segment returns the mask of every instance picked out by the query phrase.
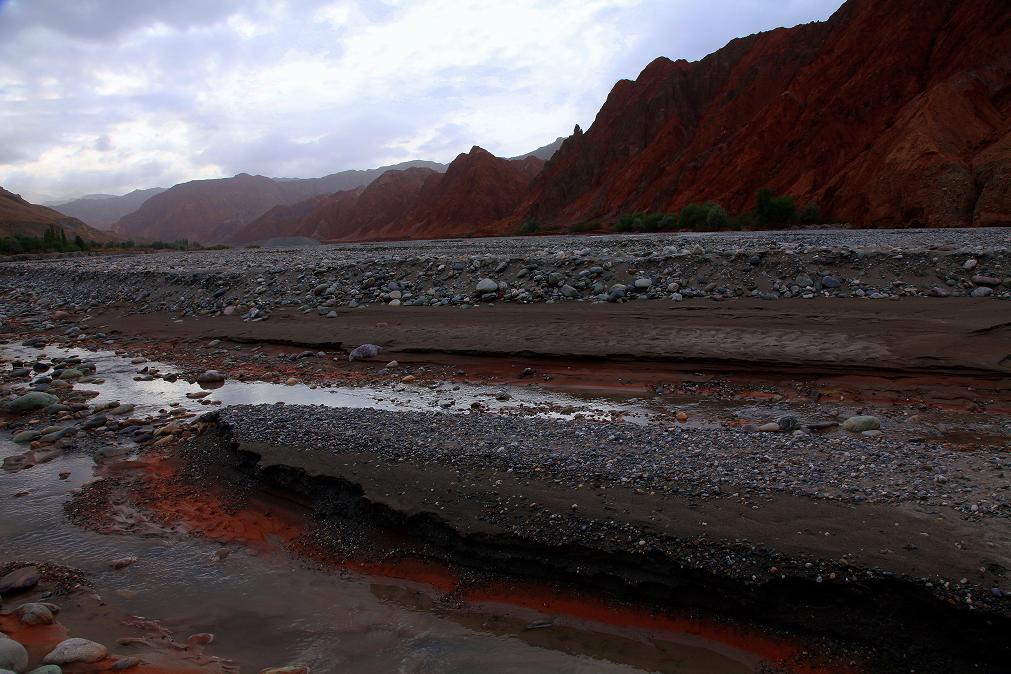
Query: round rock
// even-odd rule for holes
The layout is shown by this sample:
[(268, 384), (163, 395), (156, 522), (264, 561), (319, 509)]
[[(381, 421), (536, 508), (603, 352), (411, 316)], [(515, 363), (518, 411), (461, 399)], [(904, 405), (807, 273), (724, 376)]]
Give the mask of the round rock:
[(37, 585), (40, 579), (39, 573), (37, 567), (33, 566), (28, 566), (13, 570), (0, 579), (0, 594), (12, 594), (30, 589)]
[(37, 625), (51, 625), (55, 620), (53, 612), (48, 605), (36, 602), (23, 604), (15, 612), (19, 620), (22, 624), (34, 626)]
[(350, 352), (349, 357), (349, 361), (361, 360), (365, 360), (376, 357), (382, 350), (378, 345), (366, 343), (359, 346)]
[(796, 416), (782, 416), (776, 423), (782, 431), (789, 432), (795, 431), (801, 428), (801, 425)]
[(855, 433), (861, 433), (865, 431), (880, 430), (880, 420), (876, 417), (868, 415), (858, 415), (849, 418), (844, 421), (842, 425), (842, 429)]
[(201, 384), (225, 382), (225, 375), (216, 370), (207, 370), (198, 376), (196, 381)]
[(44, 408), (57, 403), (59, 399), (55, 396), (51, 394), (39, 391), (35, 391), (24, 394), (12, 401), (9, 408), (12, 413), (20, 414), (29, 412)]
[(29, 660), (28, 654), (25, 648), (19, 643), (9, 638), (4, 635), (0, 634), (0, 669), (5, 669), (17, 672), (22, 672), (27, 668)]
[(105, 658), (108, 653), (107, 649), (104, 645), (82, 638), (70, 638), (59, 643), (42, 661), (46, 664), (53, 664), (60, 665), (80, 663), (95, 663)]
[(475, 290), (479, 293), (498, 292), (498, 283), (489, 278), (483, 278), (478, 283)]

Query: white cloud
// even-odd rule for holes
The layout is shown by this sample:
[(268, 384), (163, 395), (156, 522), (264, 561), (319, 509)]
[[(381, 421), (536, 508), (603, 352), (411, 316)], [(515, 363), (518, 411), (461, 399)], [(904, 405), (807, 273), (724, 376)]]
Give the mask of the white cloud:
[(839, 0), (796, 0), (773, 4), (751, 0), (712, 0), (706, 4), (683, 0), (515, 0), (507, 4), (470, 0), (415, 0), (411, 2), (219, 1), (196, 0), (68, 3), (57, 0), (17, 0), (0, 6), (0, 184), (27, 196), (111, 192), (244, 172), (303, 177), (415, 158), (448, 161), (475, 143), (504, 156), (519, 154), (570, 132), (576, 122), (587, 128), (616, 79), (633, 76), (657, 55), (697, 59), (739, 34), (826, 17)]

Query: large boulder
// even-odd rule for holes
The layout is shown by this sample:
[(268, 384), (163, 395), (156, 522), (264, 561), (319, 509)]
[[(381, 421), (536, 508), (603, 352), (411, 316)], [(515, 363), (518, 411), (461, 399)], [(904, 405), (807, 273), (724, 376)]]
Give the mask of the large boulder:
[(0, 578), (0, 594), (11, 594), (24, 591), (32, 588), (39, 583), (40, 577), (37, 567), (33, 566), (26, 566), (14, 570)]
[(226, 378), (224, 374), (216, 370), (207, 370), (198, 376), (196, 380), (198, 384), (215, 384), (224, 382)]
[(61, 665), (80, 663), (94, 663), (103, 660), (108, 654), (107, 648), (103, 645), (83, 638), (70, 638), (61, 642), (43, 659), (43, 663)]
[(876, 417), (868, 415), (856, 415), (845, 420), (842, 425), (842, 429), (852, 432), (857, 433), (874, 430), (879, 430), (881, 425), (880, 420)]
[(359, 346), (350, 352), (349, 357), (349, 361), (362, 360), (370, 359), (375, 357), (383, 350), (378, 345), (367, 343)]
[(479, 293), (490, 293), (498, 291), (498, 283), (489, 278), (483, 278), (478, 283), (475, 290)]
[(28, 667), (29, 657), (27, 651), (21, 644), (11, 639), (0, 633), (0, 669), (5, 669), (17, 672), (22, 672)]
[(22, 624), (34, 626), (37, 625), (49, 625), (53, 624), (55, 620), (54, 615), (58, 610), (57, 605), (38, 602), (32, 602), (21, 605), (17, 608), (15, 613)]
[(39, 391), (33, 391), (20, 396), (11, 402), (9, 408), (12, 413), (22, 414), (44, 408), (57, 403), (60, 400), (54, 395)]

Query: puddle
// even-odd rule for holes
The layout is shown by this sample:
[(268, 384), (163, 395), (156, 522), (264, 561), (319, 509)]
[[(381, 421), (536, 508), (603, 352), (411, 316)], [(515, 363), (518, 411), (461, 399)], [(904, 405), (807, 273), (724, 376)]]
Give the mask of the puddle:
[[(596, 398), (573, 396), (545, 391), (537, 387), (504, 385), (491, 387), (446, 383), (430, 387), (396, 383), (388, 386), (324, 387), (229, 380), (212, 389), (180, 380), (171, 383), (160, 378), (142, 382), (134, 379), (144, 367), (166, 374), (176, 372), (173, 366), (153, 361), (134, 364), (110, 351), (93, 351), (76, 348), (48, 347), (42, 350), (18, 345), (5, 345), (2, 352), (9, 359), (35, 360), (45, 353), (46, 358), (76, 356), (97, 366), (97, 377), (105, 383), (79, 383), (75, 389), (97, 391), (100, 395), (90, 400), (90, 404), (119, 401), (136, 405), (136, 414), (143, 415), (166, 409), (173, 403), (195, 412), (207, 411), (210, 401), (220, 401), (222, 406), (245, 404), (292, 404), (391, 410), (436, 411), (466, 414), (476, 402), (485, 411), (503, 414), (524, 414), (560, 419), (584, 418), (613, 420), (617, 417), (632, 423), (647, 423), (651, 413), (641, 406)], [(206, 398), (198, 400), (186, 398), (187, 393), (210, 392)]]

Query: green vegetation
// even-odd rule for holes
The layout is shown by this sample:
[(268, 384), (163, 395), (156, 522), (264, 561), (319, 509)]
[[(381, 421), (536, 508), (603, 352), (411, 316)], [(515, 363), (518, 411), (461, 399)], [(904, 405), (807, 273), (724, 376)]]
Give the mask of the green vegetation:
[[(722, 205), (715, 202), (708, 202), (704, 204), (689, 204), (683, 207), (679, 213), (643, 212), (621, 216), (613, 226), (613, 231), (619, 233), (636, 233), (680, 230), (697, 232), (790, 226), (796, 224), (810, 225), (822, 222), (817, 204), (810, 203), (798, 212), (793, 197), (786, 195), (777, 196), (773, 190), (764, 187), (756, 195), (756, 205), (754, 209), (731, 216)], [(582, 225), (570, 227), (570, 232), (592, 231)]]
[(718, 204), (711, 202), (703, 205), (695, 204), (686, 205), (679, 213), (639, 213), (622, 216), (614, 225), (613, 231), (621, 233), (640, 232), (653, 232), (682, 230), (705, 231), (725, 228), (729, 226), (728, 217), (724, 208)]
[(5, 254), (59, 252), (68, 252), (89, 250), (101, 245), (95, 242), (86, 241), (77, 234), (72, 241), (68, 241), (65, 231), (52, 225), (39, 237), (21, 234), (0, 238), (0, 253)]
[(152, 249), (159, 250), (163, 249), (186, 250), (193, 248), (200, 248), (199, 244), (194, 244), (184, 239), (171, 242), (154, 241), (150, 246)]
[(786, 195), (778, 196), (769, 188), (762, 188), (757, 192), (755, 214), (759, 223), (763, 225), (785, 225), (794, 224), (797, 219), (796, 207), (793, 197)]
[(156, 241), (148, 245), (138, 244), (132, 240), (122, 241), (112, 241), (104, 243), (86, 240), (76, 234), (72, 240), (68, 240), (64, 229), (51, 226), (40, 238), (23, 234), (0, 238), (0, 254), (11, 255), (25, 253), (33, 254), (44, 253), (60, 253), (102, 250), (127, 250), (137, 248), (148, 248), (156, 250), (201, 250), (205, 248), (199, 244), (185, 240), (169, 242)]
[(533, 235), (540, 232), (540, 226), (537, 221), (531, 218), (527, 218), (521, 225), (519, 229), (519, 235)]
[(727, 212), (721, 205), (711, 202), (705, 206), (708, 208), (706, 218), (706, 229), (714, 231), (728, 228), (729, 222)]
[(821, 222), (820, 212), (817, 204), (810, 202), (799, 212), (798, 217), (799, 221), (803, 224), (816, 224)]

